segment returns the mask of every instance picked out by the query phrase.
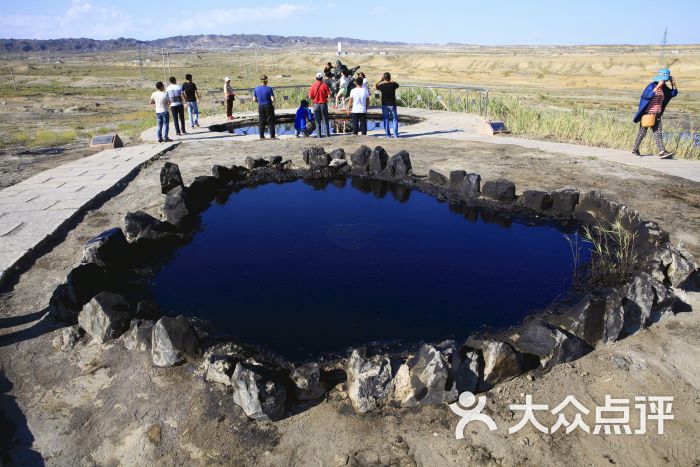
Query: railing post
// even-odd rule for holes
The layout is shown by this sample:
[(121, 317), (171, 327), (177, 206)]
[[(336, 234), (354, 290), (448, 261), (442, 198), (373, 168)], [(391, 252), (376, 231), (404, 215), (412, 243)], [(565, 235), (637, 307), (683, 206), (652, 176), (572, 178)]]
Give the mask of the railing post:
[(488, 88), (485, 92), (485, 110), (484, 117), (488, 117), (488, 111), (489, 97), (489, 93)]

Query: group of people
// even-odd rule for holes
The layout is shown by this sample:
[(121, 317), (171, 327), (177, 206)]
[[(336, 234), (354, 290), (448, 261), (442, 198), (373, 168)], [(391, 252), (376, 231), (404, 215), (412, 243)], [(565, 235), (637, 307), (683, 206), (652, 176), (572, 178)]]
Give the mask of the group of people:
[[(317, 72), (314, 83), (309, 88), (308, 97), (312, 103), (303, 98), (296, 113), (294, 126), (297, 137), (310, 136), (314, 127), (319, 138), (330, 137), (329, 101), (335, 96), (335, 108), (343, 110), (351, 117), (353, 134), (367, 135), (367, 112), (370, 100), (367, 78), (363, 72), (357, 73), (357, 77), (353, 77), (358, 67), (350, 69), (338, 61), (335, 67), (329, 62), (322, 72)], [(185, 106), (187, 106), (191, 128), (199, 127), (199, 114), (198, 103), (201, 97), (191, 74), (185, 74), (185, 84), (178, 85), (175, 77), (170, 77), (167, 88), (161, 81), (156, 83), (156, 91), (151, 94), (150, 104), (154, 105), (157, 118), (157, 137), (159, 142), (169, 141), (169, 109), (172, 116), (177, 135), (187, 134), (184, 113)], [(672, 158), (673, 154), (665, 149), (662, 130), (662, 116), (670, 100), (679, 94), (669, 68), (662, 68), (644, 90), (640, 99), (639, 108), (632, 121), (640, 124), (632, 152), (636, 156), (641, 156), (640, 147), (647, 132), (651, 128), (660, 157), (664, 159)], [(399, 86), (386, 71), (373, 88), (381, 93), (381, 107), (386, 137), (398, 138), (398, 121), (396, 91)], [(268, 84), (268, 76), (261, 75), (261, 84), (253, 90), (253, 100), (258, 104), (259, 122), (259, 137), (264, 140), (266, 128), (271, 139), (275, 139), (275, 92)], [(224, 87), (227, 120), (233, 120), (232, 108), (235, 95), (230, 78), (226, 76)], [(313, 102), (313, 110), (309, 107)]]
[(178, 85), (175, 77), (169, 77), (169, 84), (166, 88), (163, 82), (159, 81), (156, 84), (156, 91), (153, 92), (150, 99), (150, 104), (155, 106), (155, 111), (157, 118), (157, 137), (159, 142), (166, 142), (171, 141), (169, 137), (169, 109), (172, 114), (175, 129), (177, 135), (187, 134), (184, 113), (184, 107), (187, 106), (191, 128), (199, 127), (199, 114), (198, 103), (201, 97), (196, 85), (192, 80), (192, 74), (185, 74), (185, 84)]
[[(297, 137), (310, 135), (309, 123), (314, 122), (317, 136), (321, 138), (330, 136), (329, 102), (332, 96), (331, 88), (324, 78), (329, 72), (316, 74), (316, 80), (309, 88), (309, 98), (313, 103), (313, 113), (309, 108), (310, 103), (306, 99), (302, 100), (296, 114), (295, 121), (295, 132)], [(338, 99), (347, 100), (347, 106), (343, 109), (351, 116), (353, 133), (367, 135), (367, 115), (370, 99), (370, 92), (368, 88), (368, 80), (363, 72), (359, 72), (355, 79), (350, 79), (345, 82), (340, 81), (340, 87), (336, 94), (336, 109)], [(373, 88), (381, 93), (381, 104), (385, 133), (386, 137), (398, 138), (398, 119), (396, 94), (399, 84), (393, 81), (390, 72), (385, 72), (380, 81), (375, 84)], [(347, 67), (341, 72), (344, 77), (348, 74)]]

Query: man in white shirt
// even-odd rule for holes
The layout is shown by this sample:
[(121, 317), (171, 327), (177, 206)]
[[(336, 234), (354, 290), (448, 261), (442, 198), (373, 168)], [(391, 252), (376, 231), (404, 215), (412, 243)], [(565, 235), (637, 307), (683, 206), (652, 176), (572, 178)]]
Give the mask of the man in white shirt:
[(165, 92), (163, 83), (159, 81), (156, 85), (157, 90), (151, 94), (150, 104), (155, 106), (155, 111), (157, 118), (157, 134), (158, 142), (167, 142), (171, 141), (168, 136), (169, 128), (169, 121), (168, 106), (170, 102), (167, 93)]
[(353, 135), (357, 135), (359, 129), (363, 135), (367, 135), (367, 109), (369, 105), (369, 100), (370, 96), (366, 87), (363, 87), (363, 79), (359, 76), (355, 81), (356, 87), (351, 90), (348, 105), (350, 110), (347, 112), (352, 112)]
[(176, 84), (176, 77), (170, 77), (169, 80), (171, 84), (166, 88), (166, 92), (170, 101), (170, 107), (172, 114), (177, 135), (186, 134), (185, 118), (184, 113), (183, 95), (181, 86)]

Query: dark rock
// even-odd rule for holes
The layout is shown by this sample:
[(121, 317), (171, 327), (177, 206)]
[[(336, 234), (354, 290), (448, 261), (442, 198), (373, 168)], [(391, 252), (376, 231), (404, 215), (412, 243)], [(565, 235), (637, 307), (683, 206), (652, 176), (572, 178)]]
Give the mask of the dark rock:
[(388, 161), (389, 156), (388, 155), (384, 148), (380, 146), (376, 146), (372, 151), (369, 162), (369, 171), (377, 173), (383, 172), (386, 168)]
[(341, 169), (349, 166), (345, 159), (332, 159), (330, 162), (329, 167), (336, 169)]
[(624, 205), (621, 205), (618, 211), (618, 219), (622, 227), (630, 231), (635, 231), (638, 225), (641, 221), (641, 219), (638, 211), (630, 208)]
[(240, 180), (244, 179), (247, 175), (248, 174), (248, 170), (245, 166), (231, 165), (230, 170), (231, 180)]
[(680, 287), (684, 286), (695, 272), (697, 267), (695, 260), (691, 254), (687, 250), (682, 252), (678, 249), (669, 246), (667, 255), (662, 259), (662, 263), (666, 268), (666, 274), (670, 284), (674, 287)]
[(184, 223), (190, 216), (190, 212), (186, 201), (185, 192), (182, 187), (176, 187), (169, 191), (166, 197), (163, 210), (167, 221), (174, 226), (178, 227)]
[(285, 414), (286, 391), (283, 385), (275, 381), (271, 375), (262, 367), (238, 363), (235, 368), (231, 379), (233, 388), (233, 401), (244, 410), (247, 416), (255, 420), (275, 421), (281, 419)]
[(552, 210), (557, 213), (564, 215), (569, 215), (573, 213), (575, 208), (579, 201), (579, 191), (571, 188), (563, 188), (561, 189), (555, 190), (551, 193), (552, 203)]
[(457, 390), (460, 393), (467, 391), (474, 393), (476, 393), (482, 369), (479, 354), (473, 351), (467, 351), (460, 359), (459, 364), (453, 367), (453, 376)]
[(513, 378), (523, 373), (525, 369), (521, 359), (513, 348), (507, 343), (485, 338), (477, 338), (471, 337), (466, 342), (466, 346), (480, 350), (483, 358), (483, 367), (482, 376), (479, 383), (479, 391), (487, 390), (502, 382)]
[(624, 328), (624, 309), (622, 306), (622, 296), (618, 290), (611, 290), (606, 296), (603, 334), (602, 339), (604, 343), (609, 343), (618, 340), (621, 336), (622, 329)]
[(185, 188), (178, 165), (171, 162), (165, 162), (160, 172), (160, 180), (162, 192), (163, 194), (167, 194), (173, 189), (177, 187)]
[(366, 171), (368, 169), (371, 155), (373, 151), (368, 147), (363, 145), (355, 151), (351, 156), (351, 161), (353, 169), (358, 169)]
[(601, 205), (603, 197), (600, 191), (595, 190), (587, 192), (580, 196), (579, 201), (574, 210), (574, 215), (577, 221), (589, 224), (593, 223), (600, 214)]
[(392, 377), (391, 362), (387, 356), (379, 355), (368, 357), (365, 348), (353, 349), (346, 365), (347, 383), (346, 381), (347, 394), (356, 412), (365, 413), (381, 407), (388, 401), (392, 391)]
[(296, 368), (291, 372), (290, 376), (296, 387), (296, 393), (297, 399), (302, 401), (315, 400), (324, 397), (326, 390), (324, 383), (320, 381), (320, 373), (319, 364), (312, 362), (300, 366)]
[(541, 212), (550, 209), (552, 206), (552, 196), (548, 192), (536, 190), (527, 190), (518, 198), (517, 203), (535, 212)]
[(312, 156), (316, 156), (318, 155), (325, 154), (325, 149), (321, 146), (315, 146), (317, 147), (312, 147), (302, 150), (302, 157), (305, 164), (310, 164), (310, 160)]
[(174, 239), (176, 235), (172, 225), (161, 221), (142, 211), (138, 211), (134, 213), (132, 212), (127, 213), (124, 220), (124, 232), (127, 240), (131, 242), (146, 241), (158, 241), (168, 239)]
[(448, 368), (441, 357), (441, 353), (434, 347), (424, 343), (416, 355), (412, 357), (399, 367), (393, 379), (393, 392), (390, 398), (400, 406), (413, 406), (431, 404), (440, 404), (456, 398), (457, 394), (455, 389), (447, 391), (449, 376)]
[(479, 174), (473, 173), (468, 173), (463, 170), (459, 170), (455, 171), (451, 171), (449, 177), (449, 189), (455, 192), (463, 199), (468, 199), (478, 197), (481, 191), (481, 178)]
[(340, 159), (345, 159), (345, 152), (343, 148), (339, 148), (330, 152), (330, 156), (331, 160)]
[(128, 304), (121, 295), (116, 294), (109, 292), (100, 292), (87, 303), (80, 312), (78, 316), (78, 323), (92, 338), (102, 342), (119, 337), (127, 328), (131, 317)]
[(212, 335), (214, 334), (214, 330), (210, 322), (193, 316), (188, 316), (187, 319), (192, 327), (198, 340), (201, 341), (208, 339)]
[(428, 180), (432, 183), (438, 185), (443, 185), (447, 184), (448, 180), (445, 176), (438, 172), (431, 169), (428, 173)]
[(613, 224), (617, 221), (618, 215), (620, 209), (620, 205), (618, 202), (604, 198), (601, 198), (600, 211), (600, 217), (609, 223)]
[(275, 156), (268, 156), (267, 161), (270, 165), (278, 165), (282, 163), (283, 159), (283, 157), (278, 155), (273, 155)]
[(516, 333), (511, 336), (511, 341), (516, 349), (521, 353), (533, 355), (539, 358), (541, 367), (548, 368), (558, 364), (573, 361), (590, 352), (593, 348), (573, 335), (556, 328), (548, 326), (535, 320), (530, 320), (520, 326)]
[(68, 351), (74, 348), (77, 343), (85, 334), (85, 330), (78, 325), (73, 325), (62, 329), (62, 341), (61, 350)]
[(449, 177), (449, 188), (454, 190), (458, 190), (462, 185), (467, 173), (463, 170), (456, 170), (450, 172)]
[(93, 263), (101, 267), (125, 265), (128, 258), (129, 244), (121, 228), (116, 227), (105, 231), (85, 243), (83, 249), (83, 263)]
[(588, 294), (573, 306), (568, 306), (561, 310), (551, 314), (544, 315), (540, 318), (554, 326), (565, 330), (575, 335), (591, 346), (595, 346), (603, 340), (604, 319), (606, 307), (607, 295), (597, 293), (595, 294)]
[(458, 189), (458, 192), (463, 199), (478, 197), (481, 191), (481, 178), (479, 174), (471, 173), (467, 173), (461, 185)]
[(212, 200), (217, 189), (221, 187), (221, 182), (218, 178), (211, 176), (197, 176), (188, 187), (186, 191), (186, 195), (188, 203), (193, 204), (206, 202), (207, 203)]
[(180, 315), (174, 318), (168, 317), (163, 317), (158, 320), (153, 328), (152, 335), (152, 356), (153, 362), (156, 366), (165, 367), (173, 366), (183, 362), (189, 359), (194, 359), (199, 354), (197, 337), (189, 322), (185, 316)]
[(213, 355), (209, 355), (205, 361), (204, 370), (206, 380), (223, 384), (228, 386), (232, 386), (232, 376), (237, 362), (229, 356)]
[(151, 352), (151, 341), (155, 322), (151, 320), (135, 319), (131, 319), (129, 330), (125, 332), (123, 336), (123, 342), (125, 347), (129, 350), (137, 350), (145, 352)]
[(222, 183), (226, 183), (230, 181), (233, 177), (233, 173), (231, 169), (227, 167), (219, 165), (214, 165), (211, 170), (213, 176)]
[(669, 241), (669, 234), (662, 229), (658, 224), (652, 221), (641, 221), (637, 226), (635, 230), (638, 240), (638, 244), (641, 247), (652, 248), (656, 248)]
[(502, 202), (512, 202), (515, 198), (515, 185), (510, 181), (503, 178), (491, 181), (488, 181), (483, 184), (482, 191), (483, 196)]
[(597, 190), (593, 190), (585, 193), (580, 197), (579, 203), (576, 207), (577, 210), (585, 210), (591, 212), (596, 213), (600, 210), (603, 197), (602, 193)]
[(550, 314), (541, 316), (540, 319), (554, 326), (562, 329), (574, 335), (591, 346), (596, 346), (601, 343), (613, 342), (619, 338), (625, 322), (622, 301), (622, 294), (616, 289), (600, 289), (584, 297), (576, 304), (563, 310)]
[(137, 303), (135, 318), (145, 320), (151, 320), (156, 321), (164, 315), (157, 302), (150, 300), (142, 300)]
[(84, 305), (95, 295), (100, 291), (104, 289), (106, 282), (106, 277), (105, 270), (99, 266), (93, 263), (82, 264), (73, 269), (68, 275), (65, 283), (56, 287), (49, 302), (49, 313), (54, 317), (60, 321), (74, 323), (78, 314)]
[(308, 163), (312, 170), (317, 169), (322, 169), (329, 166), (330, 160), (329, 154), (323, 153), (319, 154), (313, 154), (309, 156)]
[(658, 322), (663, 315), (673, 313), (677, 300), (677, 298), (670, 287), (667, 287), (663, 282), (656, 279), (651, 274), (649, 281), (654, 291), (654, 300), (649, 319), (649, 323)]
[(624, 324), (623, 335), (631, 335), (648, 326), (650, 320), (655, 298), (655, 292), (652, 283), (653, 279), (646, 273), (638, 273), (627, 286), (623, 300), (624, 316)]
[(390, 176), (398, 179), (410, 176), (412, 172), (412, 167), (409, 154), (407, 151), (403, 150), (389, 158), (387, 164), (385, 172)]
[(261, 157), (260, 157), (255, 158), (249, 156), (245, 158), (245, 166), (249, 169), (253, 169), (265, 167), (268, 165), (268, 161)]

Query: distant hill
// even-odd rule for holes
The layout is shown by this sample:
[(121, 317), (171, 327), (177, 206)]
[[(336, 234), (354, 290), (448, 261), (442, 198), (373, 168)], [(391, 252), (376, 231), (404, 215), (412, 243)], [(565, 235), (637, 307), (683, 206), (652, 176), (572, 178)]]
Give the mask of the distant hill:
[(7, 52), (25, 53), (32, 52), (92, 52), (126, 50), (136, 49), (140, 46), (145, 48), (192, 49), (222, 49), (238, 47), (259, 47), (270, 48), (300, 46), (334, 46), (339, 42), (349, 46), (379, 46), (404, 45), (404, 43), (363, 40), (343, 37), (330, 38), (316, 37), (264, 35), (252, 34), (235, 34), (233, 35), (201, 35), (177, 36), (160, 39), (145, 41), (129, 38), (122, 38), (106, 40), (99, 40), (84, 38), (71, 38), (46, 40), (24, 39), (0, 39), (0, 50)]

